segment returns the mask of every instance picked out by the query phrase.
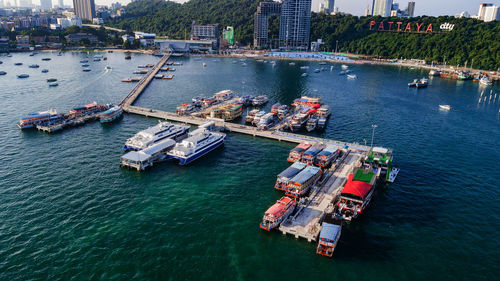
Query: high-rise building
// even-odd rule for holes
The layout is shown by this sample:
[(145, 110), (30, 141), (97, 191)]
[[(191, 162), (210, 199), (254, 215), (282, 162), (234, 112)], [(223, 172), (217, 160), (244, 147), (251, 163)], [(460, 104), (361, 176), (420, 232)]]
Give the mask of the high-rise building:
[(322, 0), (322, 2), (320, 4), (320, 12), (323, 12), (327, 14), (330, 14), (334, 12), (334, 5), (335, 1), (333, 0)]
[(73, 0), (73, 4), (75, 12), (76, 15), (82, 19), (92, 20), (95, 16), (95, 5), (94, 0)]
[(40, 0), (41, 5), (41, 9), (45, 10), (46, 11), (50, 10), (52, 7), (52, 0)]
[(483, 20), (486, 22), (500, 20), (499, 9), (499, 7), (497, 6), (493, 6), (493, 5), (485, 8), (484, 16)]
[(477, 15), (479, 20), (484, 20), (484, 18), (487, 6), (488, 7), (493, 6), (493, 4), (487, 3), (481, 3), (479, 9), (478, 15)]
[(280, 25), (279, 40), (281, 49), (292, 50), (307, 50), (309, 46), (309, 42), (311, 18), (311, 0), (283, 0), (281, 6)]
[(410, 17), (414, 17), (415, 3), (416, 2), (408, 2), (408, 4), (407, 9), (405, 15), (406, 13), (406, 16)]
[(378, 16), (389, 17), (391, 13), (392, 4), (392, 0), (375, 0), (373, 1), (372, 10), (372, 15), (374, 16)]
[(58, 4), (59, 8), (64, 8), (64, 1), (62, 0), (58, 0)]
[(4, 8), (4, 0), (0, 0), (0, 8)]
[(254, 15), (254, 48), (266, 48), (270, 47), (271, 43), (268, 37), (268, 16), (279, 16), (281, 13), (281, 2), (268, 1), (270, 2), (261, 2), (258, 4), (257, 11)]

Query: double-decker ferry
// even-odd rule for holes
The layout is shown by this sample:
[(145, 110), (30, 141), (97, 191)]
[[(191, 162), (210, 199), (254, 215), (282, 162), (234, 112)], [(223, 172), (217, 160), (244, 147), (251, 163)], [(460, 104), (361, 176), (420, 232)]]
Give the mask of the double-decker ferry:
[(318, 155), (325, 147), (325, 145), (323, 144), (318, 143), (314, 144), (304, 152), (301, 158), (301, 162), (311, 165), (314, 163), (317, 154)]
[(281, 104), (279, 103), (274, 104), (271, 108), (271, 113), (278, 114), (279, 108), (280, 110)]
[(316, 253), (323, 256), (332, 257), (341, 235), (342, 226), (342, 222), (340, 218), (330, 215), (326, 215), (322, 225), (321, 231), (319, 237), (317, 249)]
[(214, 98), (218, 101), (220, 102), (229, 100), (233, 98), (234, 96), (234, 95), (233, 91), (229, 90), (223, 90), (219, 92), (218, 91), (215, 95), (214, 93)]
[(175, 140), (175, 141), (180, 140), (186, 137), (190, 127), (182, 125), (175, 125), (171, 123), (167, 122), (160, 122), (155, 126), (151, 127), (139, 132), (131, 138), (127, 140), (123, 148), (126, 151), (130, 150), (134, 150), (138, 151), (146, 148), (165, 139), (169, 138)]
[(359, 168), (349, 175), (348, 180), (342, 189), (341, 194), (340, 201), (338, 204), (338, 214), (344, 219), (349, 221), (359, 216), (369, 204), (374, 193), (376, 180), (376, 173), (371, 169), (363, 169)]
[(308, 165), (304, 164), (306, 163), (296, 162), (289, 167), (283, 171), (279, 174), (278, 173), (277, 180), (275, 186), (276, 189), (286, 191), (289, 183), (291, 179), (301, 171)]
[(300, 161), (304, 152), (311, 147), (311, 144), (307, 143), (301, 143), (298, 145), (290, 151), (287, 161), (292, 162), (296, 162)]
[(290, 122), (290, 126), (289, 126), (291, 131), (299, 131), (304, 127), (307, 122), (309, 118), (309, 109), (302, 109), (301, 111), (293, 116)]
[(333, 146), (326, 146), (322, 151), (317, 154), (314, 161), (314, 165), (324, 168), (324, 167), (328, 167), (331, 163), (337, 159), (340, 153), (340, 151), (337, 147)]
[(321, 178), (322, 174), (321, 168), (313, 166), (308, 166), (305, 168), (290, 180), (285, 194), (292, 197), (297, 198), (304, 196), (315, 183)]
[(225, 139), (226, 135), (222, 133), (211, 132), (205, 128), (201, 127), (189, 134), (189, 137), (185, 139), (181, 142), (176, 144), (174, 148), (168, 152), (169, 157), (174, 159), (178, 159), (180, 165), (184, 165), (188, 164), (197, 159), (205, 155), (223, 144)]
[(107, 105), (100, 105), (96, 103), (98, 102), (94, 102), (89, 104), (71, 109), (69, 112), (70, 117), (76, 117), (98, 112), (103, 111), (108, 109), (110, 107)]
[(294, 200), (288, 197), (283, 197), (279, 200), (266, 211), (263, 217), (263, 221), (260, 224), (260, 228), (265, 230), (270, 231), (278, 226), (285, 219), (292, 213), (295, 208), (297, 204)]
[(380, 177), (381, 179), (392, 183), (395, 179), (399, 170), (398, 168), (394, 168), (392, 165), (393, 158), (392, 151), (386, 148), (378, 147), (373, 147), (363, 161), (365, 165), (368, 165), (374, 169)]
[(122, 116), (123, 112), (123, 109), (119, 106), (112, 106), (111, 108), (103, 112), (100, 117), (100, 122), (103, 123), (107, 123), (112, 122), (118, 119)]
[(266, 104), (269, 100), (267, 96), (265, 95), (261, 95), (254, 97), (252, 101), (252, 105), (256, 106), (260, 106)]
[(302, 96), (301, 98), (297, 99), (294, 100), (293, 105), (294, 106), (307, 106), (319, 108), (321, 105), (321, 98), (319, 97), (314, 97)]
[(24, 117), (20, 119), (19, 123), (17, 124), (18, 128), (23, 129), (32, 128), (39, 124), (48, 123), (56, 121), (58, 121), (64, 118), (64, 114), (59, 114), (53, 109), (43, 112), (31, 113)]

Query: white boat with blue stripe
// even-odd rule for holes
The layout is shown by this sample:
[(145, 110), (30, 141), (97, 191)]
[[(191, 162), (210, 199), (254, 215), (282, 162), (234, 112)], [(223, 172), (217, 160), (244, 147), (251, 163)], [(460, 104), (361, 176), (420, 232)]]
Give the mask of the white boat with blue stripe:
[(178, 141), (186, 137), (190, 127), (183, 125), (175, 125), (171, 123), (167, 122), (159, 122), (157, 125), (146, 129), (138, 133), (134, 136), (127, 140), (123, 148), (125, 151), (132, 150), (139, 151), (147, 148), (165, 139), (172, 139)]
[(181, 142), (176, 144), (174, 148), (168, 153), (169, 157), (174, 159), (178, 159), (180, 165), (185, 165), (203, 156), (213, 150), (222, 145), (226, 136), (225, 134), (216, 132), (212, 132), (205, 128), (202, 127), (190, 133), (189, 132), (189, 137), (185, 139)]

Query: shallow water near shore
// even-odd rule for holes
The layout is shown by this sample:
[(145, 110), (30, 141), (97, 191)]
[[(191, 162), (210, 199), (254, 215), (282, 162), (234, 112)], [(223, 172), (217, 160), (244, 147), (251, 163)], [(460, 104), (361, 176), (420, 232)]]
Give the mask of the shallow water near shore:
[[(393, 66), (349, 66), (359, 79), (349, 80), (340, 74), (340, 64), (320, 65), (316, 62), (297, 62), (294, 66), (279, 60), (275, 66), (247, 58), (245, 67), (237, 58), (174, 58), (184, 65), (176, 67), (174, 80), (153, 80), (135, 105), (170, 111), (197, 96), (207, 96), (224, 89), (231, 89), (240, 94), (267, 94), (270, 98), (266, 111), (276, 102), (288, 104), (301, 95), (321, 96), (334, 112), (325, 131), (314, 135), (344, 141), (370, 144), (372, 124), (378, 124), (373, 144), (394, 148), (394, 161), (401, 171), (394, 185), (379, 186), (371, 206), (361, 218), (345, 227), (332, 260), (315, 254), (316, 244), (274, 232), (264, 232), (257, 228), (264, 211), (282, 195), (273, 189), (276, 175), (288, 166), (286, 160), (291, 144), (230, 133), (224, 146), (186, 167), (164, 162), (143, 173), (119, 168), (123, 142), (135, 133), (157, 123), (155, 119), (127, 114), (116, 124), (91, 123), (54, 134), (20, 130), (14, 125), (24, 114), (54, 108), (61, 112), (93, 101), (117, 103), (135, 85), (119, 81), (131, 75), (138, 65), (156, 62), (160, 58), (132, 53), (132, 61), (125, 60), (123, 53), (104, 53), (108, 61), (93, 62), (91, 52), (89, 62), (92, 72), (83, 72), (79, 62), (86, 54), (68, 52), (59, 57), (55, 53), (15, 54), (11, 57), (0, 56), (0, 69), (8, 73), (0, 78), (0, 125), (5, 129), (0, 138), (4, 148), (0, 158), (0, 280), (132, 280), (194, 280), (280, 280), (292, 278), (298, 280), (438, 280), (493, 280), (500, 270), (499, 245), (496, 235), (500, 222), (496, 209), (500, 205), (498, 185), (498, 167), (500, 135), (499, 98), (478, 105), (479, 96), (500, 92), (498, 84), (484, 89), (476, 83), (432, 78), (427, 89), (408, 89), (408, 81), (426, 76), (427, 71)], [(58, 78), (59, 87), (48, 87), (46, 78)], [(451, 104), (452, 111), (439, 111), (438, 104)], [(303, 65), (310, 66), (307, 77), (301, 77)], [(20, 73), (30, 74), (28, 79), (15, 78)], [(40, 69), (27, 68), (36, 62)], [(325, 66), (328, 71), (312, 72)], [(46, 67), (50, 73), (40, 73)]]

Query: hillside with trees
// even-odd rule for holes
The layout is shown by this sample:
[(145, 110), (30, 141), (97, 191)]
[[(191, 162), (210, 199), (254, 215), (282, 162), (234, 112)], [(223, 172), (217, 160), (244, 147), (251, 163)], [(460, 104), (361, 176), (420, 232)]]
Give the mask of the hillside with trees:
[[(484, 22), (473, 19), (457, 19), (453, 17), (418, 17), (407, 19), (396, 18), (364, 17), (333, 15), (327, 15), (320, 13), (312, 13), (311, 24), (311, 41), (321, 37), (326, 43), (321, 47), (327, 51), (334, 51), (338, 40), (339, 50), (383, 58), (406, 58), (423, 59), (427, 61), (446, 62), (454, 65), (467, 63), (475, 67), (487, 69), (498, 69), (500, 65), (500, 22)], [(219, 24), (221, 29), (228, 25), (235, 27), (235, 40), (242, 44), (251, 44), (253, 40), (253, 20), (259, 0), (192, 0), (183, 4), (160, 0), (141, 0), (131, 3), (125, 7), (126, 13), (123, 17), (110, 20), (105, 24), (128, 30), (137, 30), (154, 33), (176, 39), (189, 38), (191, 23), (195, 20), (202, 24)], [(455, 25), (453, 30), (449, 32), (425, 34), (377, 31), (380, 21), (389, 22), (403, 22), (403, 26), (410, 22), (415, 30), (415, 23), (422, 23), (425, 28), (432, 23), (434, 31), (438, 31), (441, 24), (447, 22)], [(270, 37), (277, 37), (278, 19), (270, 19)], [(368, 29), (372, 20), (377, 23), (372, 30)]]

